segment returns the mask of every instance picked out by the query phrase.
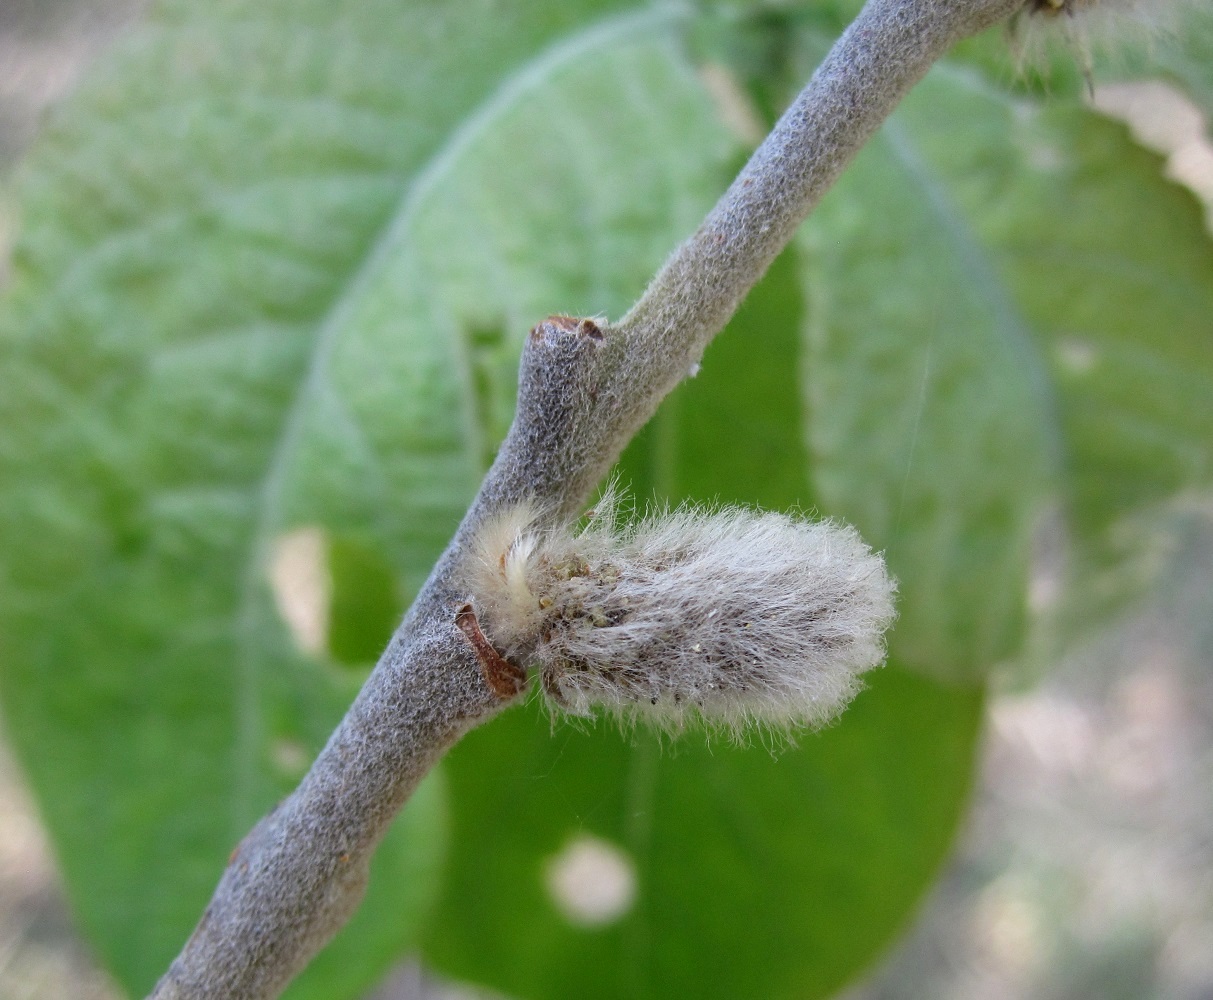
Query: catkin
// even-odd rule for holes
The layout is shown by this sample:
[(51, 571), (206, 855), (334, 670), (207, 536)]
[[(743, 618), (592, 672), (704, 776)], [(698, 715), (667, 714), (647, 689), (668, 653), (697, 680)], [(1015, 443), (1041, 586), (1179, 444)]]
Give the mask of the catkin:
[(738, 732), (752, 722), (774, 727), (819, 726), (833, 718), (861, 688), (860, 674), (884, 661), (883, 634), (894, 618), (894, 585), (880, 556), (872, 552), (852, 527), (735, 507), (710, 509), (688, 506), (626, 523), (618, 496), (609, 491), (581, 529), (536, 527), (539, 512), (527, 505), (514, 506), (479, 532), (468, 581), (472, 602), (488, 637), (506, 657), (539, 669), (542, 689), (553, 706), (573, 715), (592, 715), (599, 707), (629, 722), (639, 719), (675, 731), (694, 718)]

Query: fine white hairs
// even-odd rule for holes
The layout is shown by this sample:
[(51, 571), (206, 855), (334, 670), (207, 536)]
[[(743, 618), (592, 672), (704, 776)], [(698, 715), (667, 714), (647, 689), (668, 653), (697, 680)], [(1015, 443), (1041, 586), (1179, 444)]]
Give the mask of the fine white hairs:
[(541, 511), (526, 503), (508, 509), (478, 532), (466, 580), (474, 609), (490, 642), (508, 660), (538, 668), (543, 691), (552, 705), (572, 715), (591, 715), (600, 707), (628, 722), (639, 719), (676, 732), (693, 718), (740, 733), (750, 722), (777, 728), (823, 725), (837, 715), (861, 688), (860, 675), (885, 659), (883, 634), (894, 618), (894, 585), (882, 561), (849, 526), (736, 507), (663, 509), (628, 524), (618, 492), (609, 489), (583, 524), (541, 528)]

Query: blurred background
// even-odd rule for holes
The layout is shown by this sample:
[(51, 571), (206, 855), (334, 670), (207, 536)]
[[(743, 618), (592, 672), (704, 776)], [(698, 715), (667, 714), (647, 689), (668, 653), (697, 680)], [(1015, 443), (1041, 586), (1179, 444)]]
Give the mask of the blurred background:
[[(846, 1000), (1065, 998), (1100, 1000), (1213, 1000), (1213, 595), (1207, 586), (1213, 559), (1213, 510), (1196, 510), (1192, 530), (1177, 541), (1168, 584), (1150, 606), (1079, 651), (1030, 691), (1004, 691), (991, 698), (977, 798), (953, 858), (915, 925), (867, 981), (850, 989)], [(37, 813), (0, 735), (0, 1000), (41, 997), (118, 998), (75, 934)], [(0, 5), (0, 282), (12, 220), (8, 182), (46, 107), (68, 92), (84, 66), (144, 8), (144, 0), (4, 0)], [(1163, 84), (1101, 86), (1093, 96), (1097, 108), (1128, 121), (1139, 141), (1169, 156), (1169, 172), (1213, 207), (1213, 151), (1202, 115)], [(456, 995), (411, 966), (398, 971), (375, 995), (379, 1000)]]

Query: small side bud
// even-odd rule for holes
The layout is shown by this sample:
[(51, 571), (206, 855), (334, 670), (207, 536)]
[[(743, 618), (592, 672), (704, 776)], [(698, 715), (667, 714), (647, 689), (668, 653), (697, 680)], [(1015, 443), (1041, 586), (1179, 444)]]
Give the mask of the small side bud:
[(538, 529), (536, 509), (523, 505), (507, 511), (480, 530), (468, 582), (484, 631), (507, 658), (539, 667), (542, 690), (555, 708), (584, 717), (602, 708), (628, 721), (639, 719), (676, 731), (694, 718), (738, 732), (751, 722), (775, 727), (820, 726), (838, 714), (862, 686), (859, 675), (884, 661), (884, 632), (894, 619), (893, 584), (881, 557), (870, 550), (852, 527), (733, 507), (709, 510), (688, 506), (625, 524), (618, 496), (609, 491), (581, 529)]

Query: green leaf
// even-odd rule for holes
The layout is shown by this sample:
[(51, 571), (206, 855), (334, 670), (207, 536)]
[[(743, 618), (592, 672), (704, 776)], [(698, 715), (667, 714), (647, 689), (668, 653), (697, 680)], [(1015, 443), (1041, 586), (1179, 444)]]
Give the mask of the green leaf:
[(1203, 111), (1206, 117), (1206, 133), (1213, 118), (1213, 9), (1201, 4), (1193, 4), (1188, 12), (1180, 29), (1154, 45), (1150, 46), (1132, 62), (1131, 69), (1122, 71), (1123, 75), (1138, 78), (1154, 78), (1160, 69), (1181, 86)]
[(327, 652), (335, 661), (351, 666), (367, 666), (373, 664), (386, 647), (404, 612), (396, 574), (379, 552), (357, 539), (338, 535), (328, 537), (327, 559), (331, 588), (327, 634)]
[[(647, 732), (625, 737), (602, 726), (590, 733), (552, 724), (540, 713), (515, 711), (466, 737), (447, 760), (455, 806), (452, 865), (447, 891), (425, 953), (443, 969), (523, 998), (708, 997), (820, 998), (831, 994), (871, 960), (901, 924), (935, 873), (953, 834), (967, 792), (981, 702), (978, 692), (950, 689), (891, 667), (879, 672), (839, 725), (821, 734), (800, 737), (800, 748), (771, 755), (756, 747), (706, 746), (696, 734), (664, 748)], [(588, 838), (614, 846), (634, 871), (636, 899), (618, 921), (588, 927), (570, 919), (549, 882), (562, 854)]]
[[(327, 736), (355, 689), (345, 663), (367, 652), (348, 632), (351, 615), (381, 629), (397, 593), (405, 596), (422, 580), (465, 505), (508, 417), (518, 345), (527, 326), (552, 310), (619, 312), (708, 203), (727, 144), (660, 10), (614, 18), (622, 3), (531, 4), (501, 18), (488, 4), (280, 3), (168, 4), (101, 66), (57, 117), (25, 169), (21, 193), (25, 228), (0, 326), (0, 673), (8, 728), (44, 810), (79, 918), (106, 963), (131, 993), (144, 994), (185, 940), (239, 837), (293, 783)], [(382, 850), (363, 913), (291, 995), (337, 997), (358, 994), (416, 937), (441, 857), (443, 808), (438, 784), (416, 798)], [(304, 607), (329, 633), (287, 628), (267, 580), (298, 538), (320, 539), (300, 572), (328, 578), (332, 607)]]
[(283, 522), (301, 526), (322, 518), (326, 528), (368, 531), (374, 545), (397, 557), (399, 569), (414, 587), (428, 574), (434, 553), (448, 538), (512, 418), (518, 357), (528, 328), (550, 313), (619, 315), (628, 307), (673, 245), (696, 226), (726, 178), (725, 162), (733, 147), (670, 32), (676, 22), (660, 11), (612, 21), (552, 49), (499, 91), (491, 104), (461, 126), (434, 172), (422, 178), (418, 195), (405, 204), (326, 341), (323, 367), (305, 386), (295, 415), (296, 432), (281, 456)]
[(806, 453), (801, 433), (802, 415), (801, 393), (795, 359), (800, 355), (798, 328), (804, 303), (798, 284), (798, 255), (790, 249), (776, 260), (760, 284), (749, 295), (726, 330), (708, 346), (700, 372), (686, 381), (666, 399), (651, 422), (641, 430), (622, 459), (618, 472), (622, 486), (634, 493), (641, 508), (647, 502), (674, 506), (688, 498), (710, 503), (734, 503), (779, 510), (813, 508), (805, 473)]
[[(1213, 9), (1206, 3), (1180, 3), (1159, 6), (1164, 9), (1156, 12), (1143, 3), (1136, 18), (1121, 18), (1120, 29), (1097, 47), (1094, 56), (1094, 76), (1098, 82), (1166, 79), (1180, 88), (1209, 116), (1213, 116)], [(1060, 56), (1073, 63), (1077, 55), (1071, 51)]]
[[(1149, 514), (1213, 478), (1213, 253), (1194, 198), (1163, 179), (1157, 159), (1134, 146), (1122, 128), (1082, 110), (1012, 99), (965, 71), (938, 67), (902, 106), (814, 215), (803, 239), (810, 310), (808, 384), (816, 480), (825, 509), (845, 511), (887, 555), (901, 582), (901, 615), (892, 649), (905, 663), (954, 675), (984, 671), (1021, 648), (1032, 541), (1042, 515), (1059, 511), (1075, 568), (1064, 601), (1073, 617), (1089, 623), (1099, 604), (1089, 587), (1090, 568), (1124, 569), (1124, 533), (1146, 545)], [(1110, 578), (1123, 589), (1136, 581), (1116, 571)], [(1054, 550), (1066, 539), (1041, 535)]]
[[(586, 731), (516, 710), (466, 738), (446, 761), (455, 801), (448, 889), (426, 939), (426, 955), (448, 973), (524, 998), (718, 996), (811, 998), (826, 996), (868, 964), (900, 926), (934, 875), (951, 839), (966, 798), (981, 711), (981, 692), (941, 686), (891, 667), (874, 675), (869, 689), (834, 729), (801, 737), (799, 748), (770, 754), (688, 735), (666, 748), (648, 732), (621, 735), (605, 724)], [(801, 309), (795, 254), (781, 256), (723, 335), (707, 349), (701, 372), (673, 393), (624, 458), (622, 476), (640, 498), (737, 501), (777, 507), (810, 506), (804, 474), (796, 319)], [(553, 869), (571, 848), (604, 843), (621, 852), (635, 874), (636, 900), (617, 920), (587, 927), (568, 916), (550, 885)]]
[(1034, 93), (1049, 101), (1081, 101), (1093, 87), (1112, 82), (1165, 80), (1180, 87), (1208, 116), (1213, 115), (1213, 8), (1206, 3), (1164, 2), (1157, 4), (1139, 3), (1122, 4), (1106, 3), (1106, 8), (1120, 7), (1118, 12), (1056, 19), (1044, 14), (1029, 18), (1010, 31), (1001, 26), (959, 44), (948, 58), (980, 68), (993, 86)]

